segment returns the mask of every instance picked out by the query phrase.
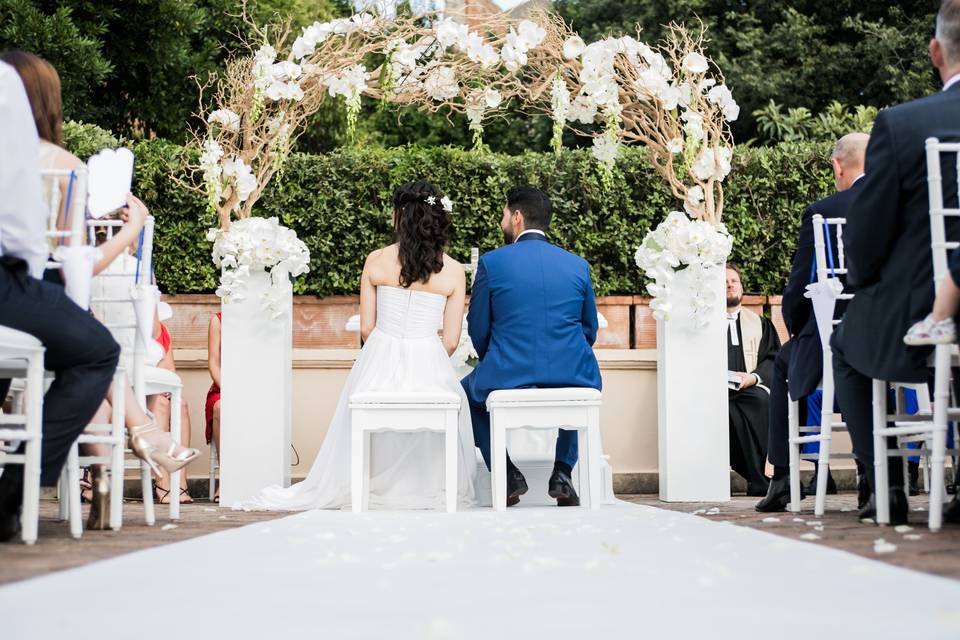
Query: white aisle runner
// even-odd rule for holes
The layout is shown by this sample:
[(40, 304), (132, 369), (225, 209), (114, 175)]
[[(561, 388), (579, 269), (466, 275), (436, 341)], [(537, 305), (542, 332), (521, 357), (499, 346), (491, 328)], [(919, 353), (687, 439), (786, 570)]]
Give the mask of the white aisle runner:
[(144, 551), (0, 588), (0, 635), (6, 640), (29, 638), (310, 638), (470, 639), (533, 638), (789, 638), (960, 638), (960, 583), (909, 571), (827, 548), (677, 512), (622, 503), (593, 513), (576, 509), (517, 508), (500, 515), (479, 509), (452, 515), (429, 512), (307, 512)]

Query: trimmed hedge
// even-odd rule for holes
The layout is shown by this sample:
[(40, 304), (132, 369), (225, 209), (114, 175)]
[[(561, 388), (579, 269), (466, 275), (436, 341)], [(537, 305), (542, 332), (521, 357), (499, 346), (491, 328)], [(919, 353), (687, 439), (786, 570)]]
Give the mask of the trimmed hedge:
[[(325, 155), (292, 154), (280, 179), (275, 178), (257, 206), (260, 216), (277, 216), (300, 235), (311, 251), (311, 272), (296, 281), (295, 293), (321, 296), (356, 293), (365, 255), (391, 238), (391, 193), (398, 184), (416, 178), (427, 179), (452, 198), (456, 206), (450, 254), (466, 262), (470, 246), (489, 251), (502, 243), (499, 223), (506, 190), (516, 184), (529, 184), (543, 189), (553, 200), (554, 216), (550, 236), (554, 242), (590, 260), (597, 295), (642, 293), (644, 282), (632, 256), (647, 229), (677, 205), (637, 148), (625, 150), (607, 186), (588, 150), (568, 150), (559, 155), (530, 153), (517, 156), (481, 154), (454, 148), (419, 148), (349, 148)], [(778, 295), (787, 277), (803, 206), (832, 192), (828, 145), (807, 143), (739, 150), (726, 185), (724, 221), (735, 237), (733, 259), (742, 265), (747, 290)], [(147, 203), (157, 220), (155, 269), (162, 289), (169, 293), (203, 293), (215, 290), (216, 273), (210, 259), (210, 245), (204, 238), (206, 228), (215, 225), (215, 216), (205, 210), (202, 196), (177, 184), (169, 175), (183, 165), (186, 150), (164, 140), (136, 143), (135, 192)], [(88, 126), (71, 128), (67, 146), (85, 156), (104, 138), (104, 130)]]

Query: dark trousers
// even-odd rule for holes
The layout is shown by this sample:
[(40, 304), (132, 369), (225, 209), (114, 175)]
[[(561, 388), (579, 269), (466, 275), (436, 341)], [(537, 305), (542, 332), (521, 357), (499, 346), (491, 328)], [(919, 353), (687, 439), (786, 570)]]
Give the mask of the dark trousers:
[[(101, 323), (70, 300), (62, 287), (29, 277), (22, 261), (0, 257), (0, 325), (27, 333), (37, 338), (45, 348), (44, 367), (55, 373), (55, 379), (44, 397), (41, 454), (41, 485), (55, 486), (71, 446), (92, 418), (105, 397), (119, 360), (120, 347)], [(22, 465), (10, 465), (0, 477), (0, 492), (8, 501), (1, 509), (17, 502), (22, 488)], [(9, 381), (0, 381), (0, 399), (4, 398), (9, 387)]]
[[(873, 416), (872, 409), (872, 379), (852, 367), (845, 358), (841, 340), (834, 339), (832, 343), (834, 376), (836, 399), (845, 421), (852, 443), (854, 455), (862, 467), (871, 487), (875, 487), (874, 478)], [(898, 458), (889, 458), (888, 463), (889, 483), (891, 487), (904, 487), (904, 482), (902, 461)], [(896, 448), (896, 437), (889, 437), (888, 446)]]
[(791, 339), (782, 346), (775, 359), (773, 378), (768, 385), (770, 389), (767, 456), (770, 463), (775, 466), (782, 467), (789, 467), (789, 402), (787, 376), (789, 362), (795, 343)]
[[(490, 470), (491, 452), (490, 419), (489, 413), (486, 408), (485, 399), (474, 398), (470, 388), (469, 376), (462, 381), (468, 400), (471, 415), (473, 432), (475, 444), (480, 450), (486, 466)], [(578, 459), (578, 440), (576, 431), (560, 429), (555, 450), (555, 461), (567, 464), (571, 469), (575, 466)]]

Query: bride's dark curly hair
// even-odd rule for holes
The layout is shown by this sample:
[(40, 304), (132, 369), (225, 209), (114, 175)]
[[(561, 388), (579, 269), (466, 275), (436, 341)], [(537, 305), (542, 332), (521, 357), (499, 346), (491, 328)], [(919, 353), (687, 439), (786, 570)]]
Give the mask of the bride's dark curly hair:
[[(395, 217), (395, 234), (401, 266), (399, 284), (406, 288), (417, 282), (426, 283), (432, 274), (440, 272), (443, 267), (444, 249), (448, 242), (451, 221), (449, 213), (441, 206), (441, 195), (433, 185), (423, 180), (418, 180), (401, 185), (394, 191), (393, 202)], [(429, 203), (428, 198), (433, 198), (433, 204)]]

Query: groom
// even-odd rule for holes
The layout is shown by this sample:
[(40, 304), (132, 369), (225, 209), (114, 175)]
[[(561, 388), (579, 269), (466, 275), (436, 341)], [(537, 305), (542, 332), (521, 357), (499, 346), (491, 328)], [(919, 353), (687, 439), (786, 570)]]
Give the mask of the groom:
[[(552, 244), (545, 238), (551, 218), (551, 203), (545, 194), (535, 188), (523, 186), (508, 191), (501, 224), (506, 246), (486, 254), (480, 258), (472, 288), (468, 316), (469, 335), (481, 360), (473, 372), (462, 380), (470, 406), (475, 441), (490, 469), (490, 418), (485, 406), (488, 395), (494, 390), (539, 387), (579, 387), (602, 388), (599, 368), (592, 349), (598, 330), (597, 313), (588, 262)], [(572, 485), (571, 474), (578, 456), (576, 431), (560, 430), (556, 446), (555, 466), (547, 490), (560, 506), (579, 506), (579, 498)], [(525, 479), (507, 455), (507, 506), (515, 505), (528, 489)]]

